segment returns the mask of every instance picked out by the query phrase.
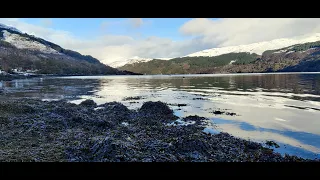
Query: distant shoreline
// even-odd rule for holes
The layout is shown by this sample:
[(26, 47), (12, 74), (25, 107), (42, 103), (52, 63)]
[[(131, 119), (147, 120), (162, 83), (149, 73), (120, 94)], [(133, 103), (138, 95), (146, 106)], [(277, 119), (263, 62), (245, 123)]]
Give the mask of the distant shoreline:
[[(237, 73), (219, 74), (159, 74), (141, 75), (136, 75), (134, 76), (143, 77), (148, 77), (152, 76), (157, 77), (168, 77), (172, 76), (177, 77), (211, 77), (230, 76), (240, 76), (259, 75), (264, 75), (291, 74), (320, 74), (320, 72), (270, 72), (266, 73)], [(59, 76), (62, 78), (78, 78), (85, 77), (92, 78), (96, 78), (108, 76), (120, 76), (118, 77), (125, 76), (129, 76), (127, 75), (91, 75), (85, 76), (87, 75), (83, 75), (79, 76)]]
[(257, 75), (268, 75), (287, 74), (320, 74), (320, 72), (263, 72), (261, 73), (226, 73), (206, 74), (201, 73), (199, 74), (144, 74), (123, 74), (97, 75), (66, 75), (46, 74), (41, 74), (25, 76), (23, 75), (0, 75), (0, 81), (9, 81), (19, 79), (27, 79), (39, 77), (59, 77), (63, 78), (74, 77), (95, 77), (114, 76), (162, 76), (166, 76), (185, 77), (190, 77), (195, 76), (199, 77), (200, 76), (207, 77), (214, 76), (212, 77), (227, 76), (238, 76)]

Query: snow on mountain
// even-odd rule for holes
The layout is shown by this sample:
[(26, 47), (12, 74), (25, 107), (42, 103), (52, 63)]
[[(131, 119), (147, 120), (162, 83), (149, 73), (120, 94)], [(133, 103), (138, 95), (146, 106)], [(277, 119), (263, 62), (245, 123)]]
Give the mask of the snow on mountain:
[(134, 57), (130, 58), (126, 60), (122, 60), (116, 61), (113, 62), (108, 64), (110, 66), (115, 68), (123, 66), (127, 64), (131, 64), (135, 63), (146, 62), (153, 60), (149, 58), (141, 58), (137, 56)]
[(300, 37), (290, 38), (292, 39), (286, 38), (276, 39), (274, 40), (255, 43), (245, 45), (231, 46), (218, 48), (214, 48), (201, 51), (190, 54), (183, 57), (209, 56), (216, 56), (220, 55), (235, 52), (233, 53), (242, 52), (246, 52), (255, 53), (259, 55), (261, 55), (264, 51), (269, 50), (273, 50), (282, 48), (298, 44), (310, 42), (320, 41), (320, 33), (319, 33), (306, 37), (302, 38)]
[(3, 34), (3, 40), (13, 45), (19, 49), (23, 49), (38, 50), (45, 53), (51, 53), (58, 54), (60, 53), (50, 47), (40, 43), (32, 40), (26, 37), (24, 37), (19, 34), (11, 33), (6, 30), (2, 30)]
[(22, 34), (23, 33), (19, 30), (13, 27), (8, 26), (0, 23), (0, 28), (6, 29), (17, 32)]
[(154, 59), (165, 60), (169, 60), (173, 58), (143, 58), (136, 56), (133, 57), (126, 60), (122, 60), (116, 61), (113, 62), (108, 64), (110, 66), (115, 68), (123, 66), (127, 64), (131, 64), (138, 63), (146, 62), (150, 61)]

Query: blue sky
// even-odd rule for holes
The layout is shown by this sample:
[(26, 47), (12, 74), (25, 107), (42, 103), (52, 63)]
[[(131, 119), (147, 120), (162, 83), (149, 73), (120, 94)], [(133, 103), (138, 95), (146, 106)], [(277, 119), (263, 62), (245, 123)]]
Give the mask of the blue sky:
[[(156, 36), (164, 38), (169, 38), (175, 41), (187, 39), (188, 37), (182, 35), (178, 30), (183, 24), (191, 20), (191, 18), (142, 18), (142, 20), (147, 23), (139, 28), (135, 29), (126, 27), (124, 23), (120, 23), (127, 20), (124, 18), (50, 18), (51, 24), (46, 27), (57, 29), (59, 29), (71, 32), (76, 36), (84, 39), (88, 39), (93, 38), (94, 34), (99, 35), (106, 33), (116, 35), (130, 35), (139, 37), (139, 33), (143, 37)], [(32, 24), (40, 26), (44, 26), (44, 18), (22, 18), (21, 21)], [(110, 23), (110, 26), (104, 28), (102, 27), (104, 23)]]
[(57, 44), (64, 48), (74, 50), (87, 55), (91, 55), (97, 58), (103, 63), (108, 64), (117, 61), (124, 61), (133, 57), (148, 58), (169, 58), (185, 56), (202, 50), (220, 47), (233, 46), (241, 45), (281, 38), (288, 38), (320, 32), (320, 18), (227, 18), (229, 19), (221, 18), (0, 18), (0, 23), (15, 27), (23, 32), (37, 36)]

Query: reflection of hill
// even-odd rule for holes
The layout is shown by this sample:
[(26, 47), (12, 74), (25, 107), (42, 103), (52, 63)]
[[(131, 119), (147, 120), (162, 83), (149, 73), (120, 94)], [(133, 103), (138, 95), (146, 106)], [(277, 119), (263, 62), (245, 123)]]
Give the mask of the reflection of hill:
[(182, 88), (186, 90), (189, 89), (210, 89), (214, 87), (217, 88), (227, 90), (235, 90), (242, 89), (242, 91), (260, 91), (260, 89), (267, 92), (275, 91), (279, 91), (291, 93), (302, 94), (306, 93), (311, 94), (320, 94), (320, 76), (309, 74), (271, 74), (267, 75), (239, 75), (233, 76), (213, 77), (215, 76), (207, 77), (184, 77), (186, 78), (172, 76), (160, 78), (133, 78), (115, 79), (115, 82), (120, 83), (125, 83), (129, 86), (152, 89), (165, 88), (175, 88), (179, 89)]
[(9, 82), (4, 82), (2, 86), (3, 91), (5, 96), (10, 97), (24, 97), (44, 99), (60, 99), (64, 98), (69, 99), (73, 99), (77, 96), (84, 95), (93, 95), (93, 92), (99, 89), (99, 80), (95, 79), (86, 80), (74, 79), (40, 79), (32, 79), (16, 80)]

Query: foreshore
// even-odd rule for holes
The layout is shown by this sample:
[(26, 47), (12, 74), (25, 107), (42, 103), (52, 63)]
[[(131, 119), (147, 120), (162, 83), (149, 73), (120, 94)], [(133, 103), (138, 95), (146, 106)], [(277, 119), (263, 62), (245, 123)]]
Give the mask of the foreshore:
[(117, 102), (106, 103), (98, 106), (93, 100), (87, 100), (78, 105), (62, 101), (46, 101), (26, 99), (12, 100), (0, 101), (0, 121), (1, 125), (0, 150), (0, 162), (128, 162), (247, 162), (286, 162), (319, 161), (286, 155), (284, 156), (258, 143), (234, 137), (227, 133), (208, 134), (203, 131), (206, 124), (206, 118), (196, 116), (190, 116), (179, 119), (164, 102), (146, 102), (137, 110), (131, 110), (122, 104)]

